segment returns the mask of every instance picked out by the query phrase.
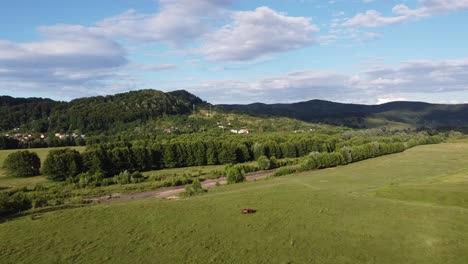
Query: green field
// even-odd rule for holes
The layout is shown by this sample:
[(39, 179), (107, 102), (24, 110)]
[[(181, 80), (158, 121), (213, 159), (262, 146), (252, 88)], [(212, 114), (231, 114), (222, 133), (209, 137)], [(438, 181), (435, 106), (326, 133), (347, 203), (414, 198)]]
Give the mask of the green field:
[[(468, 263), (468, 143), (452, 143), (416, 147), (403, 153), (381, 157), (341, 167), (210, 189), (206, 195), (183, 200), (162, 200), (155, 198), (85, 207), (42, 214), (33, 218), (29, 216), (16, 219), (0, 224), (0, 263), (385, 263)], [(239, 210), (248, 207), (258, 209), (256, 214), (242, 215)]]

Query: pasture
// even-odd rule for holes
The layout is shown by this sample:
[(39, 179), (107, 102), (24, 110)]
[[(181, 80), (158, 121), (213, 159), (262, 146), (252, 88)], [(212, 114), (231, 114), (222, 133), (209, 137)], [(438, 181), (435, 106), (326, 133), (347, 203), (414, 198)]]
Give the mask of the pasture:
[[(3, 263), (380, 263), (468, 263), (468, 143), (458, 142), (416, 147), (399, 154), (385, 156), (335, 168), (308, 172), (271, 179), (213, 188), (206, 195), (180, 200), (164, 200), (155, 198), (113, 203), (59, 211), (14, 219), (0, 224), (0, 258)], [(257, 213), (245, 216), (239, 212), (244, 208), (255, 208)]]

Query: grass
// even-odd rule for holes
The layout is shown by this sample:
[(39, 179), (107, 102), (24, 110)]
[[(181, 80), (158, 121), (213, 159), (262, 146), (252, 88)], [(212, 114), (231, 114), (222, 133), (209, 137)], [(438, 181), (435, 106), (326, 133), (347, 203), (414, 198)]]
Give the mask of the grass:
[[(205, 195), (188, 199), (174, 200), (147, 199), (78, 208), (42, 214), (33, 219), (28, 216), (0, 224), (0, 258), (3, 263), (380, 263), (467, 263), (468, 256), (468, 146), (465, 142), (415, 147), (403, 153), (381, 157), (341, 167), (234, 185), (217, 187)], [(258, 210), (256, 214), (240, 215), (241, 208), (253, 208)]]
[[(3, 163), (7, 156), (13, 152), (22, 151), (23, 149), (18, 150), (0, 150), (0, 188), (11, 187), (16, 187), (31, 186), (36, 184), (41, 183), (47, 182), (47, 180), (44, 176), (40, 176), (25, 178), (21, 178), (9, 177), (5, 175), (3, 168)], [(50, 150), (55, 149), (60, 149), (64, 147), (59, 148), (45, 148), (29, 149), (29, 151), (37, 153), (42, 162), (44, 162)], [(85, 150), (85, 147), (69, 147), (75, 149), (81, 152)]]

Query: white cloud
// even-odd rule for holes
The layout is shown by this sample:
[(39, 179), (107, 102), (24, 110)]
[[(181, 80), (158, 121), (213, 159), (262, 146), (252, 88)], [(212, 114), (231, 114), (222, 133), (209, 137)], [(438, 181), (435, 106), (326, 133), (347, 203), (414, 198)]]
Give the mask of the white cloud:
[(349, 77), (346, 75), (330, 72), (315, 70), (307, 70), (303, 71), (287, 73), (287, 74), (262, 78), (255, 80), (229, 80), (207, 81), (188, 87), (178, 87), (194, 92), (206, 100), (216, 103), (245, 103), (262, 102), (266, 103), (289, 102), (295, 102), (318, 98), (332, 100), (345, 101), (352, 97), (354, 91), (349, 89), (350, 81)]
[(134, 63), (128, 66), (129, 69), (135, 69), (145, 71), (154, 72), (166, 70), (172, 70), (177, 68), (177, 65), (173, 64), (169, 64), (151, 63), (142, 64), (140, 63)]
[(39, 28), (45, 34), (55, 34), (59, 33), (64, 35), (83, 34), (89, 34), (110, 37), (120, 37), (139, 42), (162, 42), (172, 45), (181, 46), (203, 35), (212, 30), (213, 24), (213, 20), (220, 19), (229, 12), (224, 8), (236, 0), (159, 0), (159, 11), (154, 13), (140, 13), (132, 9), (118, 15), (101, 20), (94, 26), (90, 27), (86, 27), (78, 25), (59, 25)]
[(187, 41), (195, 39), (208, 32), (211, 28), (210, 19), (220, 17), (226, 13), (224, 7), (235, 0), (199, 0), (195, 1), (191, 0), (160, 0), (160, 11), (152, 14), (141, 14), (133, 10), (130, 10), (122, 14), (100, 21), (97, 25), (101, 30), (107, 34), (124, 37), (138, 41), (166, 42), (175, 45), (184, 45)]
[(1, 87), (25, 89), (60, 89), (66, 89), (66, 87), (78, 87), (95, 84), (105, 79), (116, 76), (114, 70), (127, 64), (126, 53), (120, 45), (111, 39), (91, 34), (84, 34), (71, 36), (49, 33), (43, 41), (23, 43), (18, 43), (7, 41), (0, 41), (0, 64), (3, 69), (0, 73), (0, 83), (10, 85)]
[(409, 8), (407, 5), (401, 4), (394, 6), (392, 10), (394, 14), (393, 16), (385, 16), (375, 10), (369, 10), (364, 13), (359, 13), (346, 21), (341, 25), (346, 26), (378, 27), (410, 21), (441, 14), (466, 10), (468, 9), (468, 0), (418, 0), (420, 7), (413, 9)]
[(395, 67), (381, 66), (375, 66), (357, 74), (351, 75), (315, 70), (308, 70), (252, 80), (230, 80), (206, 81), (190, 87), (177, 87), (190, 90), (198, 94), (208, 101), (218, 103), (241, 103), (266, 102), (270, 103), (303, 101), (313, 99), (321, 99), (344, 102), (361, 103), (382, 103), (390, 101), (401, 101), (411, 97), (422, 98), (428, 98), (435, 93), (440, 94), (436, 98), (441, 98), (445, 95), (468, 92), (468, 58), (459, 60), (433, 61), (415, 61), (405, 62)]
[(234, 12), (232, 15), (232, 22), (213, 33), (208, 34), (205, 38), (202, 46), (200, 52), (212, 60), (227, 60), (238, 61), (255, 59), (268, 54), (287, 51), (301, 48), (315, 43), (314, 34), (320, 30), (313, 24), (309, 18), (301, 17), (292, 17), (275, 11), (267, 7), (260, 7), (253, 11)]

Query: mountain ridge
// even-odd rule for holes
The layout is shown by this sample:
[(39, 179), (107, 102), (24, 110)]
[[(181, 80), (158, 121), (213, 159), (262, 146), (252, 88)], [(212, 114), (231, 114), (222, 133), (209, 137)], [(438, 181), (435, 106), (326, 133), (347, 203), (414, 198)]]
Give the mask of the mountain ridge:
[[(197, 108), (211, 105), (193, 94), (185, 90), (179, 90), (168, 92), (164, 92), (152, 89), (144, 89), (111, 95), (87, 97), (74, 99), (68, 102), (58, 101), (47, 98), (17, 98), (9, 96), (0, 96), (0, 130), (7, 131), (17, 127), (22, 127), (39, 132), (54, 131), (71, 131), (78, 130), (82, 132), (106, 131), (123, 124), (140, 123), (167, 115), (187, 115), (192, 113), (194, 104)], [(468, 126), (468, 104), (435, 104), (423, 102), (399, 101), (376, 105), (341, 103), (317, 99), (300, 102), (268, 104), (259, 102), (250, 104), (223, 104), (213, 105), (216, 109), (228, 112), (247, 114), (260, 117), (284, 117), (297, 119), (302, 121), (360, 128), (368, 128), (392, 122), (402, 123), (417, 127), (463, 127)]]

